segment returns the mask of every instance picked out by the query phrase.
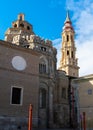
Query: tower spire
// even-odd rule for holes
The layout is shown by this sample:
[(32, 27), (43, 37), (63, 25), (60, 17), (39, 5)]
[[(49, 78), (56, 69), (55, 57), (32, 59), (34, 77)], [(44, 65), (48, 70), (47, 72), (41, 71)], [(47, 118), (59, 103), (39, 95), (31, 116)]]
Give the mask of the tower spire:
[(70, 21), (69, 10), (67, 10), (66, 19), (64, 24), (63, 31), (73, 30), (71, 31), (75, 32), (74, 31), (71, 20)]
[(66, 18), (65, 22), (70, 21), (71, 22), (69, 14), (69, 10), (67, 10)]

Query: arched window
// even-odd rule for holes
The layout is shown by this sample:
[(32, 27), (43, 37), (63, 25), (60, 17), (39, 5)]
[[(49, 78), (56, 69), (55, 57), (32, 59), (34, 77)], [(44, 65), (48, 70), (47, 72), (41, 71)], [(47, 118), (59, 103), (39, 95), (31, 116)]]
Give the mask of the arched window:
[(46, 73), (46, 65), (41, 63), (39, 65), (39, 73)]
[(40, 88), (40, 108), (46, 108), (46, 91), (43, 87), (41, 90)]
[(69, 40), (69, 35), (67, 35), (67, 43)]
[(20, 27), (24, 27), (24, 24), (22, 23), (21, 22)]
[(67, 55), (69, 55), (69, 50), (67, 50)]
[(18, 16), (18, 20), (23, 21), (24, 19), (24, 14), (19, 14)]
[(20, 19), (22, 22), (22, 15), (20, 15)]
[(46, 61), (45, 57), (41, 57), (40, 59), (39, 66), (39, 73), (47, 73), (47, 59)]
[(17, 24), (14, 24), (15, 29), (17, 26)]
[(27, 30), (30, 30), (30, 28), (31, 27), (27, 26)]
[(71, 57), (73, 58), (73, 50), (71, 53)]

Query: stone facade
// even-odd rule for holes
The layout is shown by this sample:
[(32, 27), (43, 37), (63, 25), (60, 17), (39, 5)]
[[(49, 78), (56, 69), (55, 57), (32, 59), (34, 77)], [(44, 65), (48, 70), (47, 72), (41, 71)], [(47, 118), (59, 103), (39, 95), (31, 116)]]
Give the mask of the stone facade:
[[(69, 89), (69, 83), (70, 85), (69, 79), (67, 75), (71, 76), (73, 76), (68, 73), (62, 70), (62, 68), (60, 69), (58, 71), (56, 67), (57, 61), (56, 57), (57, 51), (54, 47), (53, 48), (52, 41), (48, 40), (45, 40), (38, 36), (34, 33), (32, 25), (25, 21), (25, 19), (24, 14), (19, 14), (17, 20), (12, 23), (12, 27), (7, 30), (5, 34), (5, 41), (0, 41), (0, 90), (1, 88), (0, 94), (1, 98), (0, 99), (1, 104), (0, 105), (0, 127), (7, 129), (5, 130), (14, 129), (20, 129), (24, 130), (24, 128), (27, 129), (28, 117), (28, 112), (29, 104), (33, 104), (33, 127), (46, 128), (48, 127), (53, 128), (57, 128), (68, 127), (70, 126), (69, 115), (70, 111), (69, 110), (69, 99), (68, 101), (70, 91), (68, 91)], [(75, 75), (76, 77), (78, 74), (78, 67), (76, 63), (76, 68)], [(72, 70), (75, 66), (73, 65), (72, 65)], [(73, 52), (74, 54), (75, 49), (74, 47)], [(6, 122), (5, 125), (4, 124), (3, 126), (4, 122)], [(73, 57), (72, 60), (73, 62)], [(62, 67), (62, 63), (61, 66)]]
[[(22, 127), (20, 122), (23, 121), (24, 125), (27, 127), (28, 110), (29, 104), (32, 103), (34, 107), (33, 110), (33, 119), (35, 123), (35, 126), (38, 126), (38, 106), (39, 88), (39, 78), (38, 67), (39, 59), (37, 53), (36, 53), (31, 50), (26, 50), (26, 49), (21, 47), (15, 46), (7, 42), (1, 41), (0, 42), (0, 89), (1, 89), (0, 93), (1, 99), (0, 97), (0, 102), (2, 102), (0, 105), (0, 120), (3, 119), (0, 122), (1, 125), (5, 123), (3, 122), (9, 122), (9, 124), (7, 123), (6, 125), (13, 124), (14, 127), (19, 127), (14, 124), (20, 125), (20, 127)], [(24, 69), (24, 64), (24, 59), (26, 63), (26, 67)], [(18, 95), (15, 95), (18, 88)], [(15, 63), (14, 59), (15, 57), (16, 61)], [(21, 60), (21, 62), (18, 61)], [(21, 64), (22, 62), (23, 62), (23, 64)], [(33, 65), (32, 63), (33, 60)], [(18, 122), (19, 119), (19, 124)], [(18, 100), (18, 102), (16, 101)], [(18, 121), (17, 119), (18, 117)], [(34, 81), (36, 82), (33, 82)], [(17, 97), (17, 100), (16, 99)], [(24, 122), (25, 121), (27, 122)]]
[(63, 71), (59, 71), (61, 70), (57, 71), (57, 84), (55, 88), (55, 91), (54, 96), (55, 94), (54, 100), (55, 104), (54, 109), (54, 120), (56, 127), (60, 127), (58, 128), (65, 127), (69, 127), (69, 107), (68, 103), (69, 105), (68, 100), (68, 84), (69, 86), (68, 82), (69, 84), (68, 79), (68, 77), (66, 77), (66, 73)]

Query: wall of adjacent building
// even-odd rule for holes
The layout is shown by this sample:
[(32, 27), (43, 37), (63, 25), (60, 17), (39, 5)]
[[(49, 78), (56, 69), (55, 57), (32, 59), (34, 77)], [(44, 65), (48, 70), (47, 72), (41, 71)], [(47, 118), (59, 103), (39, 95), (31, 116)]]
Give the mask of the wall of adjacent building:
[[(79, 115), (78, 116), (80, 124), (82, 119), (83, 121), (83, 112), (85, 112), (86, 120), (86, 126), (88, 129), (92, 129), (93, 127), (93, 122), (92, 124), (93, 120), (93, 75), (87, 75), (89, 76), (85, 76), (78, 78), (80, 79), (74, 80), (74, 87), (77, 88), (76, 91), (78, 94), (77, 96), (79, 97), (76, 98), (78, 103), (77, 102), (78, 106), (77, 106), (78, 108), (78, 113)], [(81, 128), (81, 123), (80, 126)]]

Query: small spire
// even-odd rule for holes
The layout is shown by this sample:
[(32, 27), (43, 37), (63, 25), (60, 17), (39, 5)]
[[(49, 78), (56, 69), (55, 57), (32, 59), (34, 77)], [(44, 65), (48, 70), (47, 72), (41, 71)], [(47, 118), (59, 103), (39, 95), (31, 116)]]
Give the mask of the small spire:
[(70, 21), (71, 23), (69, 15), (69, 10), (67, 10), (67, 13), (65, 22)]

